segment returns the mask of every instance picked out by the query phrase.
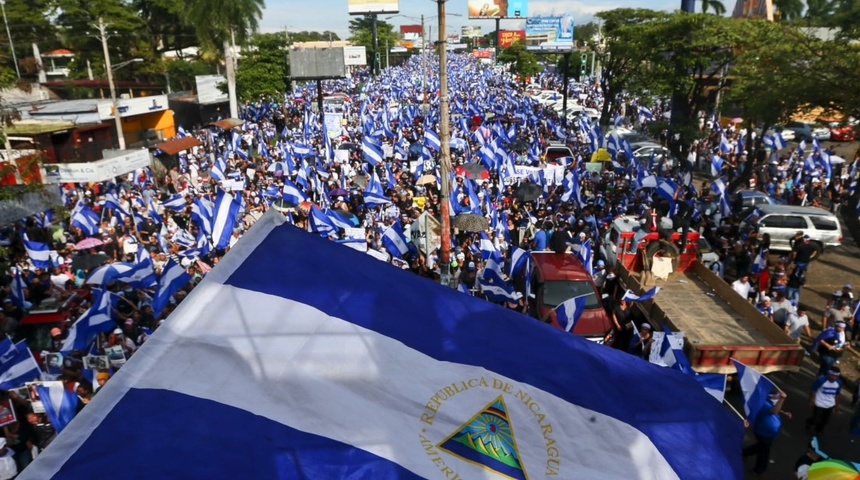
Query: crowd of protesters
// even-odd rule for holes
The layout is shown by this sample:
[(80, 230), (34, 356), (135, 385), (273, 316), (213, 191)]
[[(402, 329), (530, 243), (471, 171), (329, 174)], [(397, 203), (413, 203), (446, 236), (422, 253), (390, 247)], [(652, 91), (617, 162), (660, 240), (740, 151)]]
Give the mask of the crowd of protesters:
[[(39, 361), (62, 351), (62, 364), (51, 373), (46, 362), (43, 379), (62, 381), (85, 405), (243, 234), (270, 208), (281, 211), (298, 227), (371, 254), (396, 266), (527, 313), (530, 299), (514, 281), (512, 258), (517, 250), (569, 251), (587, 242), (598, 245), (613, 217), (654, 213), (702, 233), (721, 256), (713, 269), (795, 338), (810, 334), (806, 312), (799, 305), (806, 267), (801, 231), (793, 254), (768, 263), (769, 238), (758, 234), (754, 215), (742, 217), (724, 186), (747, 167), (756, 169), (748, 185), (797, 205), (822, 205), (837, 211), (845, 201), (857, 172), (856, 160), (835, 173), (789, 149), (774, 150), (767, 165), (752, 165), (742, 141), (746, 133), (702, 119), (702, 138), (693, 144), (689, 158), (636, 159), (619, 131), (624, 126), (641, 131), (666, 108), (630, 98), (612, 115), (615, 128), (606, 133), (583, 118), (568, 120), (530, 98), (517, 78), (498, 73), (467, 57), (453, 56), (451, 60), (451, 214), (485, 218), (484, 227), (456, 229), (451, 264), (443, 266), (437, 246), (416, 241), (422, 215), (438, 218), (442, 210), (438, 77), (430, 74), (428, 108), (423, 108), (421, 61), (410, 61), (375, 78), (361, 70), (345, 80), (323, 82), (326, 114), (337, 121), (324, 121), (310, 107), (318, 93), (309, 85), (284, 98), (245, 104), (236, 127), (196, 127), (180, 133), (197, 137), (202, 144), (181, 154), (166, 172), (144, 169), (102, 183), (60, 185), (68, 218), (48, 211), (1, 229), (0, 242), (9, 269), (1, 291), (0, 327), (10, 338), (26, 338)], [(34, 412), (29, 399), (13, 388), (9, 395), (20, 419), (5, 436), (20, 469), (51, 439), (51, 424), (43, 413)], [(70, 348), (72, 330), (79, 319), (91, 317), (103, 295), (109, 295), (108, 324), (82, 348)], [(29, 313), (53, 309), (67, 313), (65, 322), (51, 329), (49, 339), (28, 338), (19, 328)], [(114, 280), (91, 281), (94, 270), (116, 264), (152, 266), (147, 282)], [(594, 275), (601, 289), (617, 299), (615, 274), (596, 258)], [(599, 107), (603, 101), (599, 88), (588, 84), (572, 89), (583, 105)], [(163, 270), (178, 266), (187, 274), (187, 282), (172, 286), (164, 299)], [(542, 152), (555, 141), (570, 148), (573, 156), (547, 160)], [(589, 159), (602, 147), (614, 158), (601, 169), (588, 168)], [(485, 292), (484, 281), (494, 274), (508, 285), (499, 293)], [(49, 263), (33, 261), (32, 245), (48, 245)], [(394, 249), (389, 241), (392, 230), (409, 242), (408, 250)], [(557, 77), (547, 74), (534, 80), (545, 88), (557, 84)], [(675, 192), (667, 197), (657, 191), (656, 182), (669, 182)], [(842, 303), (834, 303), (826, 319), (842, 318)], [(692, 177), (697, 166), (707, 180), (696, 188)], [(606, 304), (612, 315), (628, 307)], [(629, 348), (642, 354), (642, 338)], [(109, 364), (93, 365), (97, 357), (107, 357)]]

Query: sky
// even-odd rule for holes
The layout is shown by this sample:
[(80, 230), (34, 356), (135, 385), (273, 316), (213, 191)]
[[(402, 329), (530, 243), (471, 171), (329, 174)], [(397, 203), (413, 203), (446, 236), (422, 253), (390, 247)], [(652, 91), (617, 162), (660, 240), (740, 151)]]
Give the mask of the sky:
[[(314, 0), (308, 1), (286, 0), (266, 0), (266, 8), (260, 23), (260, 31), (265, 32), (302, 31), (333, 31), (344, 40), (349, 36), (348, 25), (351, 18), (347, 11), (347, 0)], [(616, 8), (646, 8), (671, 11), (680, 8), (681, 0), (606, 0), (597, 2), (585, 0), (529, 0), (528, 11), (529, 16), (571, 13), (576, 23), (586, 23), (592, 20), (595, 13)], [(437, 6), (433, 0), (399, 0), (399, 14), (414, 17), (415, 20), (400, 16), (385, 20), (396, 26), (411, 24), (420, 24), (420, 16), (425, 14), (425, 26), (436, 22)], [(447, 0), (446, 7), (449, 33), (460, 33), (460, 27), (468, 25), (481, 26), (484, 33), (495, 30), (494, 20), (469, 21), (467, 17), (467, 0)], [(523, 28), (523, 22), (515, 20), (502, 20), (500, 24), (501, 29), (514, 29)], [(734, 6), (732, 0), (723, 0), (726, 7), (730, 9)], [(391, 15), (380, 15), (381, 19)], [(452, 14), (463, 15), (459, 17)]]

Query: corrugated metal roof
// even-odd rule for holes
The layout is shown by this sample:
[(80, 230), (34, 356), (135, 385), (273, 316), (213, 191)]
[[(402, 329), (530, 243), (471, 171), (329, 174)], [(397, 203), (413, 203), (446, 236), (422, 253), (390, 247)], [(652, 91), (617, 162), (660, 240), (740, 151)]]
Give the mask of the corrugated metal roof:
[(15, 122), (12, 126), (6, 128), (6, 133), (9, 135), (34, 135), (54, 132), (68, 129), (74, 127), (74, 122), (68, 121), (54, 121), (44, 122), (29, 120), (19, 122)]

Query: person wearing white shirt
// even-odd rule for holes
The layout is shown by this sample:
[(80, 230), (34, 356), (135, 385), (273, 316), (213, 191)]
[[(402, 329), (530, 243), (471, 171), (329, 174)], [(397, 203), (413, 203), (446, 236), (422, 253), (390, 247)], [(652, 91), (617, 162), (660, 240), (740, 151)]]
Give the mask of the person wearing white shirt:
[(749, 282), (749, 274), (744, 274), (737, 280), (732, 283), (732, 289), (738, 293), (744, 300), (748, 300), (752, 286)]
[(6, 438), (0, 437), (0, 480), (6, 480), (14, 478), (18, 473), (16, 462), (13, 456), (14, 454), (13, 450), (7, 446), (7, 442)]

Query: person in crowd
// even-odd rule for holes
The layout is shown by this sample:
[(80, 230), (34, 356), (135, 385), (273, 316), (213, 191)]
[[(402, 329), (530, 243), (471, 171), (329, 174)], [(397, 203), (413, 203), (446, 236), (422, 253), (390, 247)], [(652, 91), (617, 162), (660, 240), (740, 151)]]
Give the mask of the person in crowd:
[(806, 310), (802, 308), (793, 308), (786, 317), (786, 321), (784, 327), (784, 331), (794, 340), (800, 343), (802, 337), (804, 336), (811, 339), (813, 335), (810, 328), (809, 319)]
[(837, 409), (839, 402), (839, 394), (843, 386), (843, 382), (840, 378), (841, 374), (839, 367), (833, 366), (824, 375), (819, 377), (812, 386), (809, 396), (809, 406), (811, 410), (811, 416), (806, 420), (805, 424), (807, 431), (812, 431), (813, 435), (817, 436), (821, 435), (833, 412)]
[(769, 465), (772, 446), (782, 427), (782, 415), (791, 420), (792, 416), (790, 412), (782, 410), (787, 396), (784, 392), (774, 389), (768, 396), (768, 402), (760, 410), (751, 423), (756, 442), (744, 448), (743, 457), (755, 456), (755, 463), (753, 472), (759, 475), (764, 474)]

